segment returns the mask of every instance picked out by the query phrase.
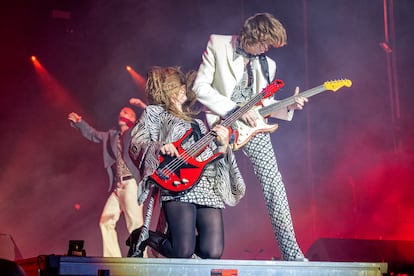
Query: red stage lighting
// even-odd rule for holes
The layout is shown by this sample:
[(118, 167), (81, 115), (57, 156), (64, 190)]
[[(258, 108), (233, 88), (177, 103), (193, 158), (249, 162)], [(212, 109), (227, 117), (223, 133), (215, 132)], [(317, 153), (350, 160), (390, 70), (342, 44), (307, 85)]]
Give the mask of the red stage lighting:
[(127, 65), (126, 68), (126, 69), (130, 74), (133, 80), (137, 86), (138, 87), (141, 89), (144, 89), (146, 80), (134, 70), (131, 66)]

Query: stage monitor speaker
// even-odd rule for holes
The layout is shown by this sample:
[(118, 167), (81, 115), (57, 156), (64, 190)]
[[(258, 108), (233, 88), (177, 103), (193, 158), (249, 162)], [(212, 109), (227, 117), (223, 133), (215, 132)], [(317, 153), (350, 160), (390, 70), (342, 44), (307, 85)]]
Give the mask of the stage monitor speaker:
[(307, 252), (306, 255), (310, 261), (321, 261), (344, 262), (384, 262), (388, 263), (388, 271), (401, 273), (414, 272), (414, 241), (392, 240), (377, 240), (353, 239), (321, 238), (314, 242)]
[(0, 258), (11, 260), (17, 260), (22, 259), (22, 256), (18, 248), (11, 235), (7, 234), (4, 234), (0, 233)]

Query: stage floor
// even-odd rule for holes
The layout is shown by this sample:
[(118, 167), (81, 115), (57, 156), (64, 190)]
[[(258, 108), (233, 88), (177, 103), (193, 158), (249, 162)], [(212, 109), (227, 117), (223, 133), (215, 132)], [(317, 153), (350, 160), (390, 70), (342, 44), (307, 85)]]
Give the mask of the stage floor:
[(297, 262), (275, 261), (235, 260), (224, 259), (220, 260), (186, 259), (146, 258), (112, 258), (90, 257), (75, 257), (51, 255), (43, 255), (38, 257), (17, 261), (26, 272), (27, 276), (56, 275), (80, 275), (141, 276), (161, 276), (172, 275), (182, 276), (186, 275), (191, 276), (223, 276), (250, 275), (254, 276), (258, 275), (262, 276), (271, 275), (286, 276), (293, 275), (297, 276), (304, 275), (308, 275), (322, 276), (326, 275), (345, 276), (379, 276), (387, 273), (387, 263), (330, 262)]

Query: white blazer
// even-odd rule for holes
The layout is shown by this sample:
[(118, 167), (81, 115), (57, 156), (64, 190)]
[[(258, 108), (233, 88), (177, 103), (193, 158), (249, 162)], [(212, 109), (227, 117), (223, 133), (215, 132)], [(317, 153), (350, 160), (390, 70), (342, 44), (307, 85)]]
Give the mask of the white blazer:
[[(230, 99), (235, 87), (243, 76), (244, 66), (244, 56), (235, 53), (238, 36), (232, 35), (221, 35), (211, 34), (207, 47), (202, 56), (202, 61), (199, 67), (193, 88), (196, 94), (199, 102), (208, 108), (207, 113), (207, 120), (210, 126), (218, 120), (216, 115), (223, 116), (236, 107), (236, 104)], [(262, 72), (261, 66), (258, 58), (255, 58), (251, 63), (253, 74), (253, 90), (257, 93), (261, 92), (268, 84)], [(291, 120), (293, 115), (293, 111), (288, 112), (286, 108), (275, 112), (270, 116), (280, 119), (287, 120)], [(274, 80), (276, 69), (276, 62), (266, 56), (268, 63), (270, 80)], [(272, 97), (264, 100), (264, 105), (268, 105), (276, 101)]]

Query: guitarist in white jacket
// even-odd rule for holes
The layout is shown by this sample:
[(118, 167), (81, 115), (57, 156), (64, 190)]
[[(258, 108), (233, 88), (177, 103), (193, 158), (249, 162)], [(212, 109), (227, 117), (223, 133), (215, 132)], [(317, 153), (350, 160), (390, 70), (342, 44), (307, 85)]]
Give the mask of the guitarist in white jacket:
[[(208, 108), (207, 115), (207, 120), (211, 127), (219, 118), (223, 118), (233, 110), (247, 101), (254, 95), (262, 91), (275, 77), (276, 63), (264, 54), (272, 47), (278, 48), (285, 45), (287, 38), (285, 29), (281, 23), (271, 15), (267, 13), (261, 13), (248, 18), (245, 22), (239, 35), (211, 35), (202, 59), (193, 88), (197, 95), (198, 101)], [(278, 168), (277, 163), (269, 133), (257, 133), (244, 145), (243, 150), (251, 161), (256, 175), (261, 183), (265, 201), (275, 235), (283, 260), (294, 261), (307, 261), (296, 240), (284, 184)], [(294, 109), (302, 109), (307, 99), (298, 96), (293, 104), (272, 114), (272, 117), (291, 121)], [(255, 127), (259, 115), (251, 110), (240, 118), (249, 126)], [(266, 106), (275, 99), (267, 99), (263, 101)], [(299, 93), (299, 88), (295, 88), (295, 95)]]

